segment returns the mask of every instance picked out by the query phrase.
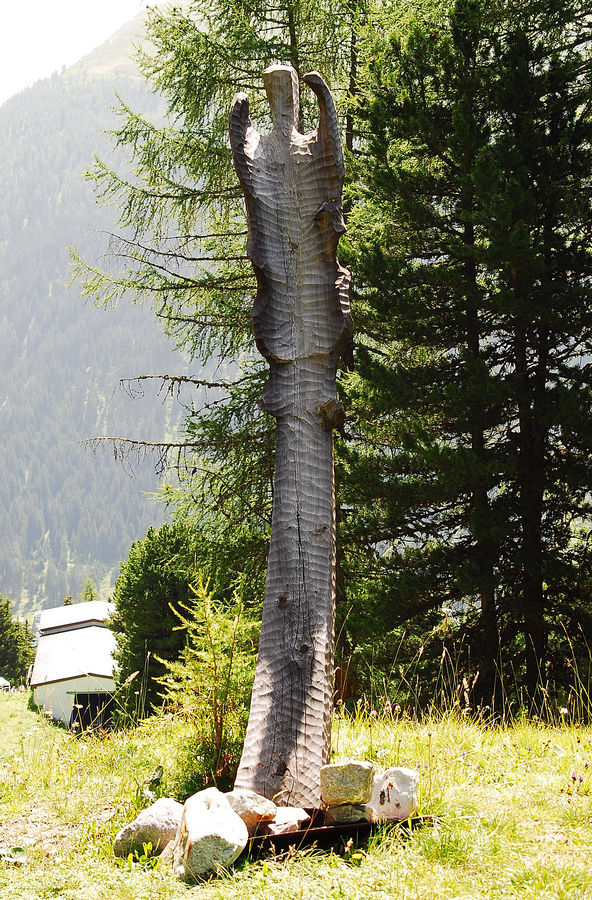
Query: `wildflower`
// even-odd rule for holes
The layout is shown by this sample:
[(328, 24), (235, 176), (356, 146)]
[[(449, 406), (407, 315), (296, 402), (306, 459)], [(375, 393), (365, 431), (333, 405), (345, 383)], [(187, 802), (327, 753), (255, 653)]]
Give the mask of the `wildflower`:
[(390, 713), (392, 712), (392, 708), (391, 704), (389, 700), (387, 700), (384, 705), (384, 711), (386, 715), (386, 713)]

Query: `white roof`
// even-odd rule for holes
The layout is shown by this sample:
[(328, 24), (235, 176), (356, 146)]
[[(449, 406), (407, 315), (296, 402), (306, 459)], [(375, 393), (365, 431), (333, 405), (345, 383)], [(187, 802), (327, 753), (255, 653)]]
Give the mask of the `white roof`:
[(44, 684), (74, 679), (86, 675), (112, 678), (114, 669), (113, 654), (115, 647), (115, 638), (111, 631), (101, 625), (91, 625), (86, 627), (40, 635), (30, 684), (34, 687)]
[(94, 623), (104, 623), (105, 619), (115, 610), (114, 604), (104, 601), (95, 600), (42, 610), (39, 619), (39, 629), (41, 633), (57, 630), (79, 627), (83, 625)]

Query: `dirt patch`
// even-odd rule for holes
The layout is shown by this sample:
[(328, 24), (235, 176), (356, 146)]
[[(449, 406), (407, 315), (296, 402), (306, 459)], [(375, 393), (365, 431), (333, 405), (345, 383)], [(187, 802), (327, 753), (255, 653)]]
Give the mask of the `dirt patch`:
[[(51, 856), (71, 850), (80, 838), (81, 828), (79, 824), (64, 825), (56, 822), (48, 808), (42, 804), (37, 804), (27, 811), (2, 817), (2, 829), (0, 833), (0, 853), (7, 852), (16, 847), (35, 849), (45, 855)], [(104, 807), (95, 813), (92, 820), (93, 830), (100, 830), (115, 814), (114, 807)]]

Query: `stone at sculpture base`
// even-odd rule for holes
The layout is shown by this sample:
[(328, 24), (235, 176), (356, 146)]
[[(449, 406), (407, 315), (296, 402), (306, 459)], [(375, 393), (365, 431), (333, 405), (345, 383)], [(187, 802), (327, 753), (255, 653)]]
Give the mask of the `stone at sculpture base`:
[(217, 871), (225, 869), (233, 864), (247, 844), (248, 838), (247, 827), (241, 818), (234, 812), (225, 796), (215, 788), (209, 788), (194, 795), (186, 801), (176, 838), (173, 863), (176, 874), (185, 881), (194, 882)]
[(329, 807), (337, 806), (343, 804), (366, 804), (370, 799), (373, 787), (374, 771), (372, 763), (364, 761), (353, 760), (331, 764), (321, 767), (320, 773), (321, 797), (324, 804)]
[(254, 834), (260, 824), (272, 821), (276, 815), (277, 809), (276, 804), (254, 791), (247, 789), (237, 788), (225, 795), (235, 813), (244, 821), (250, 835)]
[(266, 832), (271, 835), (277, 835), (295, 833), (301, 830), (311, 820), (309, 815), (303, 808), (287, 807), (278, 807), (273, 821), (266, 824)]
[(312, 822), (309, 811), (296, 807), (277, 807), (272, 802), (250, 790), (240, 789), (224, 794), (214, 788), (203, 790), (189, 798), (184, 806), (171, 798), (162, 798), (140, 813), (135, 820), (120, 831), (114, 841), (114, 854), (125, 857), (135, 851), (142, 853), (145, 845), (150, 844), (154, 854), (161, 854), (162, 863), (172, 863), (177, 876), (188, 882), (194, 882), (231, 866), (246, 847), (250, 834), (267, 835), (271, 841), (276, 836), (303, 833), (312, 825), (313, 831), (320, 825), (331, 826), (355, 825), (361, 822), (399, 821), (407, 819), (417, 811), (419, 772), (403, 767), (391, 768), (373, 778), (373, 765), (365, 761), (347, 761), (324, 767), (321, 778), (326, 806), (324, 813), (318, 809)]
[(324, 816), (324, 825), (342, 825), (359, 823), (367, 820), (367, 809), (366, 804), (341, 804), (343, 805), (333, 806), (326, 809)]
[(124, 827), (115, 837), (113, 847), (114, 855), (121, 857), (125, 857), (134, 852), (142, 853), (144, 846), (150, 844), (154, 854), (160, 853), (170, 841), (175, 839), (178, 827), (183, 811), (183, 805), (172, 798), (162, 798), (138, 814), (135, 820)]
[(387, 770), (375, 777), (371, 798), (367, 806), (367, 815), (370, 822), (384, 821), (401, 821), (407, 819), (417, 811), (418, 801), (419, 773), (415, 770), (403, 767), (394, 767)]

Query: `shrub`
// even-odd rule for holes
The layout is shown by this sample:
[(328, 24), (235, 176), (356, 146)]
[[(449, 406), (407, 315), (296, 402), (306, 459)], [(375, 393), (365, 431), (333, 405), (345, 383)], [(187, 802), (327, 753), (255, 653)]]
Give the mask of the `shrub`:
[(249, 619), (236, 593), (229, 604), (217, 599), (201, 577), (192, 589), (194, 596), (191, 605), (182, 604), (176, 611), (180, 628), (186, 632), (186, 643), (177, 660), (165, 662), (167, 673), (160, 681), (165, 706), (191, 721), (195, 737), (185, 760), (180, 760), (180, 791), (192, 792), (210, 781), (222, 788), (232, 785), (240, 757), (248, 716), (250, 698), (256, 663), (259, 623)]

